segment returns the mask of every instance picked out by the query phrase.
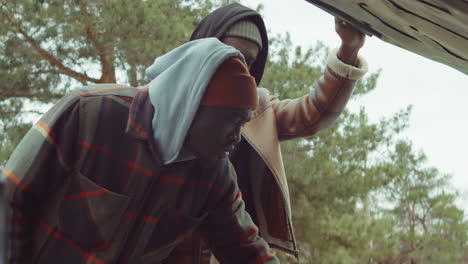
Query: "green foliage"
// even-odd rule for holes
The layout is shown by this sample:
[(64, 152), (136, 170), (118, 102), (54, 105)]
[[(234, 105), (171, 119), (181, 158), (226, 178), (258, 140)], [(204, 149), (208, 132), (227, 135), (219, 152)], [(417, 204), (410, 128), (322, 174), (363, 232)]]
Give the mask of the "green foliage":
[[(303, 263), (369, 263), (376, 264), (419, 263), (462, 263), (463, 254), (468, 248), (468, 223), (454, 201), (459, 195), (448, 186), (449, 177), (425, 164), (426, 156), (414, 150), (410, 142), (401, 140), (398, 135), (407, 127), (411, 106), (377, 122), (370, 121), (364, 108), (356, 113), (345, 111), (330, 129), (306, 139), (284, 142), (282, 148), (289, 181), (295, 227)], [(186, 41), (198, 21), (214, 7), (233, 2), (229, 0), (149, 0), (141, 1), (119, 0), (0, 0), (0, 81), (2, 85), (0, 93), (0, 166), (4, 164), (10, 153), (29, 126), (29, 114), (35, 114), (28, 105), (53, 102), (76, 84), (115, 82), (139, 85), (144, 83), (144, 69), (158, 56)], [(308, 93), (323, 73), (329, 48), (319, 42), (309, 49), (294, 46), (288, 34), (271, 38), (271, 51), (262, 85), (269, 88), (279, 98), (296, 98)], [(364, 96), (377, 87), (380, 72), (375, 72), (357, 83), (353, 98)], [(294, 263), (293, 257), (278, 253), (284, 263)], [(262, 10), (262, 4), (256, 8)]]
[(16, 146), (16, 142), (18, 142), (26, 132), (29, 127), (29, 124), (22, 124), (21, 119), (15, 118), (17, 113), (20, 112), (24, 104), (19, 100), (11, 99), (13, 100), (6, 100), (0, 103), (0, 112), (4, 118), (3, 122), (0, 122), (0, 131), (5, 131), (5, 133), (0, 133), (0, 142), (2, 142), (2, 146), (0, 149), (0, 168), (4, 165), (10, 154)]
[[(400, 140), (398, 136), (409, 124), (411, 106), (377, 122), (371, 122), (364, 107), (356, 113), (345, 111), (332, 127), (310, 138), (282, 143), (282, 151), (288, 177), (293, 211), (293, 217), (303, 263), (462, 263), (462, 254), (467, 248), (467, 222), (463, 217), (463, 211), (455, 206), (456, 192), (449, 189), (448, 176), (440, 173), (437, 169), (425, 166), (426, 157), (421, 153), (416, 153), (409, 142)], [(326, 55), (329, 50), (320, 43), (305, 51), (291, 43), (289, 35), (275, 37), (272, 42), (273, 51), (262, 84), (280, 98), (295, 98), (308, 93), (322, 73)], [(380, 70), (358, 82), (353, 97), (360, 97), (376, 88)], [(279, 254), (284, 261), (292, 262), (291, 258)]]
[(22, 106), (27, 99), (29, 103), (52, 103), (73, 87), (90, 83), (109, 83), (113, 82), (126, 83), (136, 86), (145, 83), (144, 69), (150, 65), (156, 57), (187, 41), (193, 29), (200, 19), (205, 16), (214, 5), (219, 5), (219, 1), (201, 0), (151, 0), (141, 1), (119, 0), (100, 0), (96, 1), (82, 0), (0, 0), (0, 81), (2, 85), (0, 89), (0, 130), (2, 149), (0, 164), (9, 156), (10, 151), (22, 136), (22, 120), (28, 120), (27, 112)]
[(267, 63), (266, 68), (267, 70), (262, 80), (261, 86), (270, 88), (271, 92), (281, 98), (295, 98), (304, 95), (304, 91), (307, 91), (312, 88), (315, 81), (320, 77), (324, 63), (317, 63), (317, 60), (324, 62), (324, 52), (328, 50), (322, 43), (318, 43), (314, 49), (309, 49), (304, 52), (302, 48), (296, 47), (293, 51), (293, 46), (288, 33), (285, 37), (277, 36), (270, 40), (270, 59)]
[[(57, 85), (63, 75), (73, 78), (80, 82), (98, 82), (115, 78), (116, 71), (123, 71), (127, 73), (122, 81), (132, 80), (132, 74), (136, 74), (135, 84), (144, 82), (143, 69), (151, 64), (155, 57), (187, 41), (194, 26), (207, 12), (207, 1), (197, 0), (186, 0), (172, 1), (166, 0), (132, 1), (111, 0), (91, 1), (82, 0), (46, 1), (19, 0), (11, 2), (2, 0), (1, 14), (5, 22), (0, 38), (6, 42), (1, 54), (11, 62), (4, 69), (14, 76), (34, 75), (36, 78), (53, 76), (56, 83), (45, 82), (40, 84), (49, 90)], [(39, 85), (35, 82), (26, 82), (22, 88), (37, 89)], [(19, 89), (18, 85), (7, 83), (11, 88)]]

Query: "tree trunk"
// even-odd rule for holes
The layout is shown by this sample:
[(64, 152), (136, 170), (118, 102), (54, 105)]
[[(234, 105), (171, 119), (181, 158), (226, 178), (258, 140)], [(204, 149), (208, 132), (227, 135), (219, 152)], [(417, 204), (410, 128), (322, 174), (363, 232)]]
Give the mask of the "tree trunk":
[(113, 46), (109, 46), (105, 48), (105, 55), (101, 56), (101, 60), (102, 74), (99, 83), (116, 83), (116, 77), (115, 70)]
[(134, 87), (138, 86), (137, 77), (137, 69), (136, 64), (132, 62), (130, 66), (130, 68), (128, 72), (128, 76), (130, 85)]

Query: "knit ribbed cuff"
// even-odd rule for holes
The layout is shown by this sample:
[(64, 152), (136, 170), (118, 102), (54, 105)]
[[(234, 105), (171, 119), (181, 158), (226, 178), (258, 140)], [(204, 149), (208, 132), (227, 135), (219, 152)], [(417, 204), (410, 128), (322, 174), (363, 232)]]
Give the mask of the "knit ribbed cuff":
[(366, 74), (368, 70), (368, 65), (366, 60), (362, 56), (358, 55), (358, 63), (357, 67), (345, 63), (338, 59), (337, 54), (338, 50), (337, 48), (332, 50), (327, 59), (327, 64), (330, 69), (338, 75), (345, 78), (352, 80), (358, 80), (362, 78)]

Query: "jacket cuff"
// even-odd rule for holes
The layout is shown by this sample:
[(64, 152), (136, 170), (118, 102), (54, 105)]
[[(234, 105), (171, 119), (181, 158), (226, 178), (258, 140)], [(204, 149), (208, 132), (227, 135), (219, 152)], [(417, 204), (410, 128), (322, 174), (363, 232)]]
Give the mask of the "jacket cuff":
[(368, 70), (368, 65), (366, 60), (362, 56), (358, 55), (358, 63), (357, 67), (347, 64), (338, 59), (337, 56), (338, 49), (333, 49), (329, 55), (327, 59), (327, 66), (334, 72), (338, 75), (345, 78), (352, 80), (358, 80), (362, 78)]

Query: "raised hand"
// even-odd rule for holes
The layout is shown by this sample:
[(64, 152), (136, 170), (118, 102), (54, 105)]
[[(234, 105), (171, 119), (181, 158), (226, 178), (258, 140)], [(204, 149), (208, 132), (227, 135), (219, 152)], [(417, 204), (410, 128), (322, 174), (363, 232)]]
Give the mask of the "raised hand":
[(360, 31), (354, 27), (350, 24), (343, 21), (335, 17), (335, 30), (341, 39), (342, 43), (338, 51), (337, 55), (340, 60), (348, 64), (356, 65), (357, 61), (357, 55), (360, 48), (364, 45), (365, 41), (365, 34)]

